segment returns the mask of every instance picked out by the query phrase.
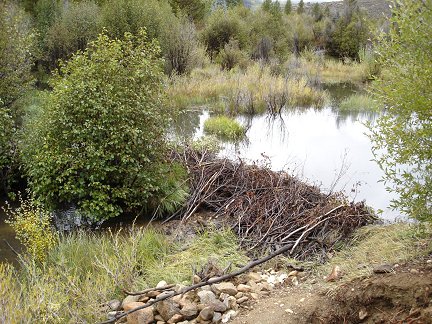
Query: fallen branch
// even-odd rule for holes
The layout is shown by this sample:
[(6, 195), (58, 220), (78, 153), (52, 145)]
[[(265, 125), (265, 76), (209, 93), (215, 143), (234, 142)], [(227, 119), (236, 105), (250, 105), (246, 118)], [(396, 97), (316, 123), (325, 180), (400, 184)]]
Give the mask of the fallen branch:
[(246, 265), (240, 269), (229, 274), (207, 280), (184, 288), (177, 292), (173, 292), (170, 294), (165, 294), (150, 301), (141, 306), (137, 307), (126, 312), (120, 314), (109, 320), (100, 323), (103, 324), (114, 323), (120, 319), (130, 314), (139, 310), (147, 308), (159, 302), (187, 292), (205, 286), (214, 284), (225, 281), (229, 279), (237, 276), (243, 273), (260, 264), (264, 263), (273, 258), (287, 251), (293, 247), (293, 244), (287, 244), (279, 249), (273, 253), (265, 257), (251, 262)]
[(158, 288), (157, 287), (145, 289), (145, 290), (137, 292), (131, 292), (124, 290), (123, 291), (125, 294), (130, 295), (141, 295), (149, 292), (156, 291), (164, 291), (169, 289), (175, 286), (174, 284), (169, 284), (171, 285), (168, 285)]

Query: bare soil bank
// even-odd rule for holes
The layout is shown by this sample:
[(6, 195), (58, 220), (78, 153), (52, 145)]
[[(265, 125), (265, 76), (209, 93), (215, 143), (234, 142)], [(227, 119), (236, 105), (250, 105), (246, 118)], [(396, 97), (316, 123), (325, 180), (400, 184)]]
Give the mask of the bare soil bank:
[(367, 278), (357, 279), (330, 291), (319, 288), (322, 278), (318, 278), (315, 284), (304, 283), (296, 287), (287, 287), (273, 294), (268, 298), (259, 300), (250, 311), (244, 311), (231, 323), (236, 324), (249, 324), (264, 323), (269, 324), (284, 323), (288, 324), (315, 323), (432, 323), (432, 261), (430, 257), (426, 259), (399, 266), (393, 273), (375, 274)]

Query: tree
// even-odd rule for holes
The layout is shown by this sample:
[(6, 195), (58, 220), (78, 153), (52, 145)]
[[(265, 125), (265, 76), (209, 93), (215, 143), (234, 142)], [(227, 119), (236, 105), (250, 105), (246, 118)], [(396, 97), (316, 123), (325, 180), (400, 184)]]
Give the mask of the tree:
[(388, 184), (388, 190), (395, 192), (400, 196), (393, 202), (392, 207), (397, 207), (412, 217), (422, 221), (432, 221), (432, 91), (432, 43), (429, 38), (432, 33), (432, 0), (420, 1), (401, 0), (394, 10), (389, 34), (381, 37), (377, 50), (380, 62), (385, 72), (374, 84), (373, 89), (378, 98), (385, 104), (386, 112), (377, 120), (376, 124), (370, 124), (371, 136), (375, 158), (385, 173), (385, 180)]
[(141, 209), (152, 199), (160, 193), (160, 187), (166, 180), (166, 168), (164, 164), (167, 115), (163, 107), (163, 62), (160, 58), (160, 49), (155, 41), (149, 42), (144, 31), (140, 31), (138, 35), (125, 34), (123, 40), (112, 40), (105, 34), (101, 34), (84, 52), (78, 52), (66, 63), (61, 64), (59, 73), (55, 74), (51, 84), (53, 89), (47, 98), (41, 114), (26, 125), (26, 135), (23, 145), (23, 155), (30, 186), (38, 200), (51, 210), (77, 205), (83, 214), (94, 219), (104, 219), (119, 215), (122, 211)]
[(312, 7), (312, 14), (315, 20), (316, 21), (320, 21), (322, 19), (323, 15), (321, 7), (319, 4), (320, 3), (314, 3)]
[(28, 18), (22, 9), (11, 3), (0, 3), (0, 195), (7, 193), (16, 179), (18, 174), (19, 165), (17, 152), (18, 132), (20, 125), (22, 116), (22, 112), (15, 104), (17, 99), (21, 97), (31, 88), (33, 81), (31, 70), (33, 66), (35, 35), (30, 27)]
[(303, 14), (305, 10), (304, 7), (304, 1), (302, 0), (300, 0), (297, 7), (297, 13), (299, 14)]
[(288, 15), (292, 12), (292, 4), (291, 0), (287, 0), (284, 7), (284, 12), (287, 16)]

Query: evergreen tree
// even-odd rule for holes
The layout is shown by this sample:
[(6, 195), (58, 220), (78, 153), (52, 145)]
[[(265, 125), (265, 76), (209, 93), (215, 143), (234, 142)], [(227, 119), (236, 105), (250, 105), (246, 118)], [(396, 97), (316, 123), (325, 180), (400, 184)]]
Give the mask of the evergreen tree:
[(288, 15), (292, 12), (292, 4), (291, 0), (287, 0), (284, 7), (284, 12), (287, 16)]
[(297, 8), (297, 13), (299, 14), (303, 14), (305, 10), (304, 7), (304, 2), (305, 1), (301, 0), (300, 1)]

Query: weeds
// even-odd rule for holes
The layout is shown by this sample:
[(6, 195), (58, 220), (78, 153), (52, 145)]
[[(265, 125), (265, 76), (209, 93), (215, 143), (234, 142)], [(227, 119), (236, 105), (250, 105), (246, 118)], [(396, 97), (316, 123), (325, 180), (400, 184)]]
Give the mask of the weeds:
[(317, 271), (320, 276), (328, 275), (334, 266), (338, 265), (343, 272), (342, 283), (352, 279), (372, 274), (373, 265), (392, 264), (406, 262), (421, 256), (426, 255), (432, 251), (432, 247), (430, 240), (432, 233), (430, 226), (404, 223), (397, 223), (385, 226), (374, 225), (368, 226), (358, 229), (351, 242), (341, 248), (328, 263), (319, 267)]
[(218, 136), (219, 138), (235, 141), (239, 140), (245, 136), (245, 128), (235, 120), (231, 118), (224, 116), (218, 116), (216, 117), (211, 117), (205, 121), (204, 126), (204, 131), (209, 134)]
[(246, 258), (238, 249), (238, 243), (234, 234), (228, 230), (205, 232), (199, 235), (183, 249), (178, 245), (169, 242), (168, 238), (153, 229), (132, 228), (124, 231), (97, 233), (83, 231), (61, 237), (57, 246), (49, 252), (44, 263), (38, 263), (28, 257), (23, 257), (21, 267), (16, 269), (7, 264), (0, 264), (0, 323), (71, 323), (98, 322), (106, 317), (105, 310), (99, 306), (112, 298), (123, 298), (122, 289), (139, 290), (153, 286), (162, 279), (172, 282), (181, 282), (190, 283), (193, 268), (198, 268), (212, 258), (222, 269), (231, 263), (246, 262)]
[(378, 106), (379, 107), (377, 103), (374, 99), (367, 95), (363, 94), (354, 94), (347, 98), (342, 101), (339, 106), (340, 110), (347, 111), (365, 111), (378, 110)]
[(194, 70), (191, 75), (171, 78), (168, 91), (172, 105), (181, 108), (194, 104), (217, 103), (214, 108), (219, 112), (232, 114), (247, 113), (261, 113), (272, 110), (271, 104), (276, 100), (279, 106), (309, 106), (322, 107), (328, 100), (328, 93), (312, 86), (306, 76), (292, 79), (281, 75), (272, 75), (270, 66), (258, 63), (254, 63), (245, 70), (235, 68), (229, 71), (223, 71), (213, 65), (203, 69)]

